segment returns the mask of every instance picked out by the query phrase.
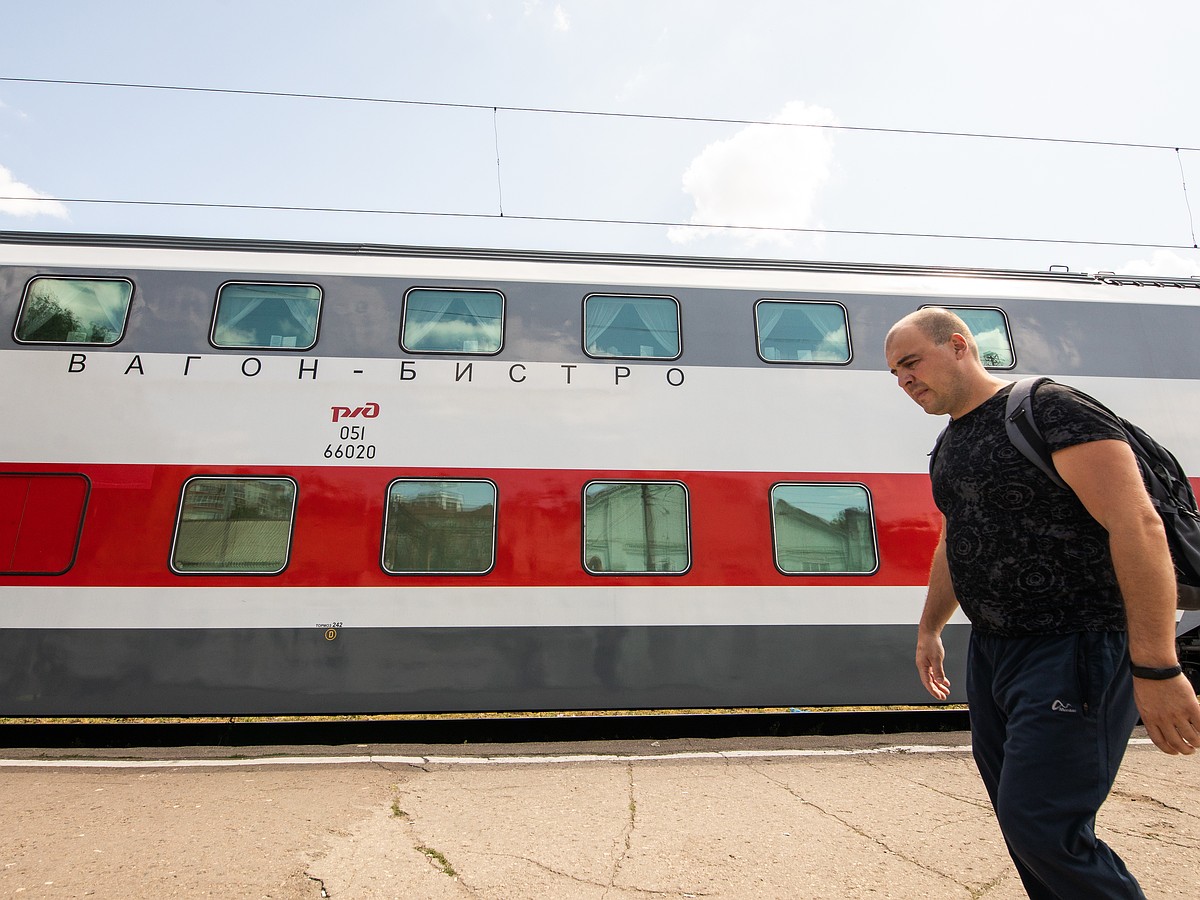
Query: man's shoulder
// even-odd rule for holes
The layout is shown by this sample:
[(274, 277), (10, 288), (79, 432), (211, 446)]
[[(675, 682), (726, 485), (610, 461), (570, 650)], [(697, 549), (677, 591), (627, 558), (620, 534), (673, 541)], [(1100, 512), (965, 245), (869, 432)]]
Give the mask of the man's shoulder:
[(1052, 451), (1087, 442), (1112, 439), (1127, 441), (1125, 430), (1117, 416), (1101, 403), (1071, 385), (1048, 381), (1039, 385), (1033, 395), (1032, 412), (1035, 423)]

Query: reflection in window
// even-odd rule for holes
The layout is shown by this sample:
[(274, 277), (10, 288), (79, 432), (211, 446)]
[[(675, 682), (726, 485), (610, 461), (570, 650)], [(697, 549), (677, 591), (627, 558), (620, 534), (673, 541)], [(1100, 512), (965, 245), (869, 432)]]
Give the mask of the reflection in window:
[(496, 487), (492, 482), (469, 480), (397, 480), (389, 487), (384, 531), (383, 568), (392, 574), (485, 574), (493, 567), (496, 530)]
[(274, 574), (283, 570), (287, 564), (296, 494), (296, 483), (286, 478), (206, 478), (191, 478), (185, 485), (178, 518), (171, 560), (172, 570), (181, 573), (243, 573)]
[(876, 570), (878, 563), (870, 498), (865, 486), (850, 484), (777, 484), (772, 488), (771, 497), (776, 565), (785, 574), (829, 573), (850, 574), (869, 574)]
[(687, 493), (683, 484), (660, 482), (632, 483), (593, 482), (585, 488), (584, 531), (584, 566), (591, 573), (683, 573), (690, 567), (690, 554)]
[(315, 344), (322, 293), (318, 286), (303, 284), (250, 283), (227, 283), (219, 289), (211, 343), (219, 347), (309, 349)]
[(765, 361), (778, 362), (845, 363), (852, 358), (845, 309), (841, 304), (809, 302), (760, 300), (755, 307), (756, 328), (759, 354)]
[(584, 300), (584, 346), (588, 355), (595, 357), (631, 357), (673, 359), (680, 355), (680, 331), (678, 302), (672, 297), (640, 297), (605, 295), (590, 295)]
[(132, 282), (122, 279), (102, 279), (35, 277), (27, 285), (15, 332), (17, 341), (106, 345), (117, 343), (123, 333), (133, 290)]
[(504, 296), (495, 291), (412, 289), (405, 296), (400, 345), (409, 352), (433, 352), (493, 354), (500, 352), (503, 338)]
[(1015, 364), (1015, 357), (1006, 319), (1002, 311), (994, 308), (970, 308), (946, 307), (962, 318), (974, 336), (979, 346), (980, 358), (986, 368), (1012, 368)]

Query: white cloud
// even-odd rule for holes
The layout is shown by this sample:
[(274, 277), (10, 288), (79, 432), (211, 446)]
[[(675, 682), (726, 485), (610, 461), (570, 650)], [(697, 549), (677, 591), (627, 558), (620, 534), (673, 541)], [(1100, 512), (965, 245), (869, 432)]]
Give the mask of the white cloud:
[[(795, 101), (788, 103), (772, 121), (780, 125), (755, 124), (746, 127), (730, 138), (710, 144), (693, 160), (683, 175), (683, 190), (694, 199), (690, 222), (697, 225), (724, 226), (752, 226), (756, 228), (809, 228), (817, 224), (817, 200), (833, 171), (833, 135), (825, 128), (785, 127), (789, 125), (837, 125), (835, 115), (828, 109)], [(787, 233), (753, 231), (743, 235), (750, 244), (766, 241), (790, 243), (795, 237)], [(687, 243), (712, 232), (693, 228), (675, 228), (668, 235), (674, 243)]]
[(70, 218), (66, 207), (57, 201), (46, 199), (47, 195), (42, 194), (25, 184), (15, 180), (7, 168), (0, 166), (0, 213), (16, 216), (27, 216), (48, 215), (64, 219)]
[(1200, 253), (1195, 253), (1190, 257), (1185, 257), (1166, 249), (1156, 249), (1149, 260), (1133, 260), (1118, 268), (1117, 274), (1171, 277), (1185, 277), (1200, 276)]
[(566, 11), (561, 5), (557, 5), (554, 10), (554, 29), (565, 32), (570, 30), (570, 19)]

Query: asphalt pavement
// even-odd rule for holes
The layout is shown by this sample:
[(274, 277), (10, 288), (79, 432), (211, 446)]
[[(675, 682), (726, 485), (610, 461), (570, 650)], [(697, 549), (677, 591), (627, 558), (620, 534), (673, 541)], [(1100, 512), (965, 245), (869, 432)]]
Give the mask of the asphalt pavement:
[[(968, 734), (955, 733), (858, 737), (749, 738), (536, 745), (409, 746), (381, 745), (79, 750), (0, 749), (0, 803), (7, 825), (0, 837), (0, 897), (154, 897), (535, 900), (650, 900), (660, 898), (866, 898), (1014, 900), (1023, 896), (970, 756)], [(1200, 758), (1166, 757), (1138, 731), (1114, 791), (1099, 817), (1098, 831), (1124, 858), (1150, 898), (1200, 897)]]

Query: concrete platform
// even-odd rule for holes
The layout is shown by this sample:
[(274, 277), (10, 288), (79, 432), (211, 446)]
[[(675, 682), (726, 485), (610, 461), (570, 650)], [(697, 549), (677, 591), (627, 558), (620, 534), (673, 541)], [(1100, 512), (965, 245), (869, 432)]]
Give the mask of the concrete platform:
[[(1005, 852), (963, 734), (859, 738), (803, 738), (537, 746), (257, 748), (236, 758), (217, 748), (186, 748), (170, 752), (0, 750), (0, 803), (6, 826), (0, 836), (0, 897), (158, 897), (331, 898), (646, 900), (650, 898), (976, 898), (1006, 900), (1025, 897)], [(1114, 793), (1101, 813), (1099, 831), (1136, 872), (1149, 898), (1200, 897), (1200, 758), (1167, 757), (1136, 734)]]

